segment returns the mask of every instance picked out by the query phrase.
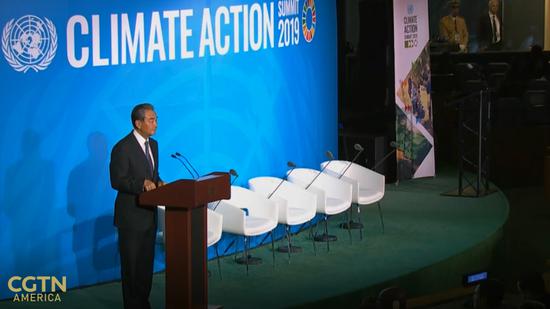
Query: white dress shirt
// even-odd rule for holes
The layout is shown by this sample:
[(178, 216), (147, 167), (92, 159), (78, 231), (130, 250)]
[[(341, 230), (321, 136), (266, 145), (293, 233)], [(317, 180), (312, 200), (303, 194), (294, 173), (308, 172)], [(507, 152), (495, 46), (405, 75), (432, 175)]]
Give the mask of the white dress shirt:
[[(141, 148), (145, 155), (146, 154), (145, 145), (146, 139), (142, 136), (141, 136), (134, 128), (133, 133), (136, 138), (138, 142), (141, 147)], [(149, 142), (149, 152), (153, 165), (152, 167), (154, 171), (154, 169), (155, 163), (152, 152), (151, 147)]]
[(501, 41), (500, 24), (500, 22), (498, 16), (495, 14), (491, 14), (493, 13), (489, 12), (489, 16), (491, 25), (492, 28), (493, 26), (493, 17), (494, 15), (495, 25), (496, 29), (491, 29), (494, 31), (491, 33), (496, 33), (496, 42), (491, 42), (493, 43), (497, 43)]

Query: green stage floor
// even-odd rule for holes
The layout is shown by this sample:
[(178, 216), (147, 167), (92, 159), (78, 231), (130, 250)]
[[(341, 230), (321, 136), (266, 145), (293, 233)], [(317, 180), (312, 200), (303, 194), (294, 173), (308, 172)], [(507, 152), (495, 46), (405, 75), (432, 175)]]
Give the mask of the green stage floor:
[[(363, 207), (361, 213), (365, 227), (363, 241), (359, 240), (358, 230), (353, 231), (351, 244), (346, 230), (338, 229), (337, 225), (344, 217), (331, 217), (330, 232), (338, 236), (338, 241), (331, 243), (330, 253), (323, 243), (318, 243), (316, 256), (306, 230), (293, 237), (294, 243), (304, 248), (303, 252), (294, 254), (289, 265), (286, 253), (277, 253), (274, 268), (271, 257), (271, 244), (252, 250), (252, 254), (263, 258), (262, 265), (251, 265), (248, 277), (244, 266), (236, 264), (232, 256), (224, 257), (221, 262), (223, 279), (219, 278), (216, 260), (208, 262), (212, 274), (209, 280), (209, 303), (222, 305), (226, 308), (284, 308), (289, 307), (312, 308), (357, 308), (362, 298), (389, 284), (398, 284), (406, 290), (409, 298), (443, 291), (461, 286), (461, 274), (487, 268), (491, 261), (497, 242), (502, 237), (502, 228), (508, 217), (509, 208), (507, 198), (500, 191), (482, 198), (467, 198), (447, 197), (439, 195), (456, 187), (456, 176), (450, 174), (432, 178), (400, 182), (399, 186), (387, 184), (385, 197), (382, 201), (385, 229), (383, 234), (376, 205)], [(63, 296), (63, 304), (13, 304), (9, 302), (0, 302), (0, 308), (54, 307), (80, 308), (122, 308), (121, 290), (119, 281), (70, 291)], [(154, 308), (164, 308), (164, 273), (155, 275), (151, 300)], [(279, 241), (276, 246), (285, 242)]]

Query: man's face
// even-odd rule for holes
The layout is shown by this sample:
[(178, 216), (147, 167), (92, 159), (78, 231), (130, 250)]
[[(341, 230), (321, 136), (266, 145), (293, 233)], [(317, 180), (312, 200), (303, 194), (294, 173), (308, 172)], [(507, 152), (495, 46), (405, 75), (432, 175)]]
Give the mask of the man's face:
[(142, 120), (136, 120), (136, 127), (139, 133), (146, 138), (147, 138), (155, 134), (157, 127), (157, 116), (155, 112), (151, 110), (146, 110), (145, 113), (145, 118)]
[(451, 9), (451, 15), (454, 17), (458, 16), (459, 14), (460, 9), (459, 6), (455, 5), (453, 5)]
[(494, 0), (489, 2), (489, 9), (492, 14), (497, 14), (497, 13), (499, 9), (499, 1)]

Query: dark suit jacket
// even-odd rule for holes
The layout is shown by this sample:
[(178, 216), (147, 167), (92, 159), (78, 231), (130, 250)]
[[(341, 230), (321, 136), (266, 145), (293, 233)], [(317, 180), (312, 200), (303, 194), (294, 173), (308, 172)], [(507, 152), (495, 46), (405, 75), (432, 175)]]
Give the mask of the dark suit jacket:
[(147, 161), (145, 154), (132, 132), (114, 145), (111, 155), (110, 168), (110, 178), (112, 188), (118, 191), (115, 203), (114, 220), (114, 224), (119, 228), (128, 228), (142, 230), (152, 228), (156, 228), (157, 220), (156, 208), (146, 208), (139, 206), (138, 200), (139, 194), (143, 192), (143, 185), (145, 178), (149, 179), (158, 184), (160, 180), (158, 172), (159, 161), (158, 156), (158, 144), (154, 139), (150, 138), (150, 146), (155, 164), (153, 175), (149, 175)]
[(490, 49), (488, 50), (495, 49), (499, 49), (502, 45), (503, 36), (502, 27), (502, 17), (497, 15), (500, 24), (499, 28), (500, 34), (500, 38), (501, 38), (500, 42), (493, 44), (492, 39), (493, 34), (492, 31), (492, 22), (489, 16), (489, 12), (487, 12), (479, 18), (478, 32), (478, 38), (479, 46), (481, 50)]

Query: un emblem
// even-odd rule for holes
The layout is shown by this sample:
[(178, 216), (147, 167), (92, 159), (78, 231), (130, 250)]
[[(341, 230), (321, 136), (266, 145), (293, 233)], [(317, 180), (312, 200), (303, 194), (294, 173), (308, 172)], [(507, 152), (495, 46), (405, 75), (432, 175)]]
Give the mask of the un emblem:
[(26, 15), (15, 21), (12, 19), (4, 26), (2, 34), (2, 50), (6, 60), (16, 71), (26, 73), (29, 69), (33, 69), (34, 71), (45, 70), (52, 61), (55, 55), (57, 48), (57, 36), (56, 29), (52, 21), (46, 18), (45, 21), (38, 17), (33, 15)]

